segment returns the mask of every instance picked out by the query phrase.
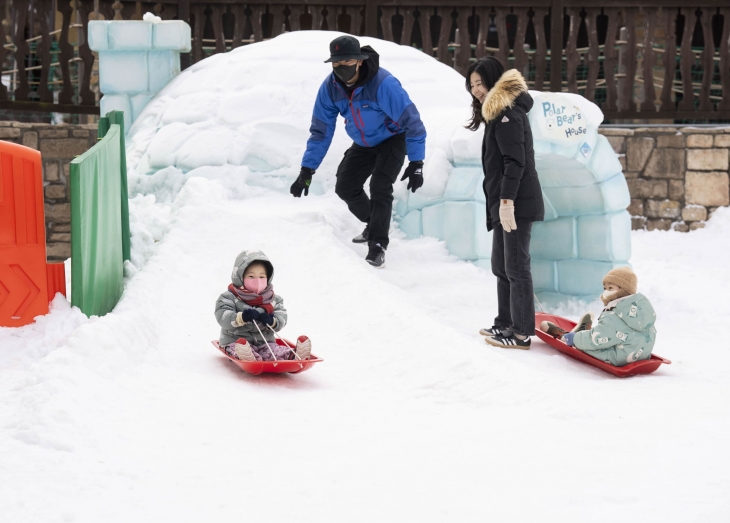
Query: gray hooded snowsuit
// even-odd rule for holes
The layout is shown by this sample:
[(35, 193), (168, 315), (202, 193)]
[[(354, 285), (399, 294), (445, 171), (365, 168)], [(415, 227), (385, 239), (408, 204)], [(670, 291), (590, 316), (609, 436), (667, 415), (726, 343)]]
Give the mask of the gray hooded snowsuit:
[[(253, 346), (259, 346), (265, 342), (275, 342), (275, 336), (266, 326), (259, 325), (265, 337), (265, 341), (261, 336), (257, 327), (253, 322), (248, 322), (240, 327), (236, 325), (236, 316), (238, 312), (253, 308), (262, 313), (267, 311), (260, 307), (250, 307), (229, 291), (220, 294), (215, 307), (215, 317), (221, 327), (219, 343), (223, 346), (233, 343), (240, 338), (244, 338)], [(267, 256), (262, 251), (243, 251), (237, 257), (233, 269), (231, 279), (234, 286), (239, 287), (243, 286), (243, 276), (246, 268), (254, 262), (261, 262), (267, 266), (268, 284), (272, 284), (274, 273), (273, 266)], [(284, 306), (281, 296), (275, 295), (272, 304), (274, 308), (273, 314), (276, 320), (274, 330), (278, 332), (287, 324), (287, 312)]]

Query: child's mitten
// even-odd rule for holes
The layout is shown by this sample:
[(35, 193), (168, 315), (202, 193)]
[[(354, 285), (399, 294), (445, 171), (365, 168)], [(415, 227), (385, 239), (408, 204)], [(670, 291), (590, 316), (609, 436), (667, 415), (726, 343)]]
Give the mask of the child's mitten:
[(575, 335), (575, 333), (571, 332), (567, 332), (563, 337), (563, 341), (569, 346), (574, 346), (573, 339)]
[(275, 322), (276, 321), (274, 316), (270, 314), (265, 313), (261, 313), (258, 317), (258, 321), (264, 325), (273, 326)]
[(240, 313), (244, 322), (249, 322), (254, 321), (259, 319), (261, 315), (258, 311), (253, 308), (244, 310), (242, 313)]

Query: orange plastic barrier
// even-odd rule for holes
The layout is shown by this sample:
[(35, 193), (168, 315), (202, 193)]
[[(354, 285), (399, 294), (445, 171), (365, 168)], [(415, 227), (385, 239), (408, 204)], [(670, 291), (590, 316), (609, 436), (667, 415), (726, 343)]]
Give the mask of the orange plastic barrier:
[(46, 253), (44, 203), (41, 158), (39, 151), (9, 142), (0, 141), (0, 326), (13, 327), (31, 324), (36, 316), (48, 314), (50, 301), (57, 291), (65, 294), (65, 280), (63, 264), (46, 264)]

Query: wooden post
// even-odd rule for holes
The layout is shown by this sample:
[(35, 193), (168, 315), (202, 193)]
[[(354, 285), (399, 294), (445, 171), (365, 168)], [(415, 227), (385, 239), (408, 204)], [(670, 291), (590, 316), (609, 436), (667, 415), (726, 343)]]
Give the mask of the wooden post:
[(562, 54), (564, 22), (564, 0), (552, 0), (551, 13), (550, 11), (551, 33), (551, 37), (550, 86), (550, 91), (559, 93), (562, 89)]
[(377, 27), (378, 19), (377, 15), (378, 11), (378, 8), (376, 0), (365, 0), (365, 36), (377, 37)]
[[(189, 0), (178, 0), (178, 20), (183, 21), (189, 25), (190, 23), (190, 9)], [(181, 70), (185, 70), (187, 68), (191, 65), (191, 60), (190, 53), (180, 53), (180, 64)], [(240, 23), (237, 19), (235, 23)]]

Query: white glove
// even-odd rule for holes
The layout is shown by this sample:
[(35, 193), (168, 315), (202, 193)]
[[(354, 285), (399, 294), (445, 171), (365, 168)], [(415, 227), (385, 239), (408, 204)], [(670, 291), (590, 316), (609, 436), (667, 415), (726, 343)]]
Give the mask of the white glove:
[(514, 213), (514, 204), (513, 200), (501, 199), (500, 204), (499, 213), (500, 221), (505, 232), (509, 233), (510, 232), (517, 229)]
[(241, 327), (246, 323), (242, 318), (242, 312), (237, 312), (234, 322), (235, 325), (239, 327)]

